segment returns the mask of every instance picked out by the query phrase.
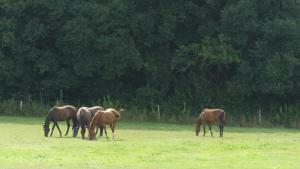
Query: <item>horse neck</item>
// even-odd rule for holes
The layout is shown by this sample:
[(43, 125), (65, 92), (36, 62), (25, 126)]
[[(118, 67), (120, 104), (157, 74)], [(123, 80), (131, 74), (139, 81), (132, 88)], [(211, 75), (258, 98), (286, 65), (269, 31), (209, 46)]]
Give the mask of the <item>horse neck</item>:
[(46, 126), (50, 126), (49, 125), (51, 121), (51, 113), (48, 113), (48, 114), (45, 121), (44, 125)]
[(199, 116), (196, 121), (196, 126), (199, 127), (201, 126), (202, 122), (202, 118)]
[(79, 124), (79, 120), (77, 119), (77, 115), (75, 115), (75, 117), (74, 115), (72, 119), (73, 123), (73, 127), (77, 126)]
[(91, 137), (92, 135), (92, 138), (95, 137), (96, 134), (95, 133), (96, 122), (95, 117), (91, 120), (89, 128), (89, 133)]
[(96, 124), (95, 115), (94, 118), (91, 120), (90, 125), (89, 127), (91, 131), (95, 131), (94, 130), (96, 126)]

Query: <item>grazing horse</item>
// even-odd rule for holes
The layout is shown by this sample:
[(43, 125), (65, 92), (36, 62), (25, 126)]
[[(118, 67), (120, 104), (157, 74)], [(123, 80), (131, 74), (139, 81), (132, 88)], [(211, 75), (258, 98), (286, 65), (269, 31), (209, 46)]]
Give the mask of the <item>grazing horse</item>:
[[(81, 131), (82, 139), (86, 138), (85, 137), (86, 126), (88, 128), (90, 126), (90, 122), (92, 118), (93, 118), (97, 111), (102, 110), (104, 110), (104, 108), (100, 106), (95, 106), (93, 107), (89, 107), (91, 108), (85, 107), (81, 107), (77, 112), (77, 117), (79, 124), (80, 128), (81, 126)], [(78, 134), (78, 129), (76, 130), (74, 130), (73, 135), (75, 138)], [(103, 132), (103, 130), (101, 127), (100, 130), (100, 136)]]
[(108, 138), (106, 129), (106, 125), (109, 125), (112, 131), (113, 138), (114, 140), (114, 135), (115, 127), (117, 122), (120, 117), (120, 112), (124, 111), (121, 109), (118, 111), (112, 108), (109, 108), (103, 111), (98, 111), (91, 121), (89, 131), (89, 138), (90, 140), (95, 139), (96, 134), (95, 132), (95, 128), (98, 127), (103, 127), (106, 135), (108, 141)]
[(211, 130), (211, 125), (214, 124), (218, 124), (219, 126), (220, 133), (220, 137), (223, 137), (223, 133), (225, 120), (225, 114), (224, 110), (220, 109), (209, 109), (205, 108), (199, 115), (196, 121), (196, 135), (197, 137), (200, 131), (200, 126), (203, 125), (203, 128), (204, 132), (203, 136), (205, 136), (205, 125), (207, 124), (209, 127), (210, 133), (211, 131), (211, 136), (213, 136), (213, 134)]
[(62, 134), (57, 122), (60, 121), (66, 121), (67, 123), (67, 130), (65, 136), (67, 135), (70, 127), (70, 120), (72, 120), (73, 124), (73, 125), (72, 129), (75, 130), (75, 128), (78, 128), (78, 124), (76, 114), (76, 109), (75, 107), (70, 105), (65, 105), (67, 106), (57, 107), (53, 107), (48, 113), (44, 124), (43, 127), (45, 137), (48, 137), (48, 134), (50, 130), (49, 127), (49, 125), (51, 121), (54, 123), (52, 129), (50, 136), (52, 136), (55, 125), (59, 131), (60, 135), (61, 138), (62, 136)]

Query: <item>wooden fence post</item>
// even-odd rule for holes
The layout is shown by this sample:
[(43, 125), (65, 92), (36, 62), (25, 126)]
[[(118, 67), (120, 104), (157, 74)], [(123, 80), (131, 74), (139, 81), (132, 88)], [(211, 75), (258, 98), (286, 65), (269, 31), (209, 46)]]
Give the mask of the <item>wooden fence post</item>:
[(259, 109), (258, 116), (258, 123), (260, 126), (261, 122), (261, 109)]
[(184, 108), (183, 111), (186, 116), (187, 111), (186, 110), (186, 102), (184, 100), (183, 104)]
[(40, 93), (40, 104), (43, 104), (43, 95), (42, 97), (43, 88), (41, 88)]
[(20, 103), (19, 108), (21, 112), (23, 105), (23, 101), (21, 100), (20, 99)]
[(64, 90), (60, 89), (60, 102), (62, 102), (63, 98), (63, 91)]
[(160, 105), (157, 105), (157, 120), (160, 120)]

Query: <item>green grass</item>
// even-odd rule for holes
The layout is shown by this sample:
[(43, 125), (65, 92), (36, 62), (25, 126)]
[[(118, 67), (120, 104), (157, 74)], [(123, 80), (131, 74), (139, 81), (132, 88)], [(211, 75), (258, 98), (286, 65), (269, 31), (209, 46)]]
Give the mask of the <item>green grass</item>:
[[(107, 141), (103, 138), (99, 140), (93, 141), (83, 140), (79, 137), (75, 138), (71, 137), (71, 133), (66, 137), (60, 138), (56, 129), (52, 137), (44, 138), (42, 128), (43, 119), (39, 118), (29, 118), (0, 116), (0, 168), (29, 168), (34, 169), (39, 168), (43, 169), (48, 168), (68, 168), (72, 169), (81, 168), (107, 168), (111, 169), (128, 168), (149, 168), (153, 169), (162, 168), (177, 168), (181, 169), (190, 168), (220, 168), (224, 169), (229, 168), (247, 168), (251, 169), (256, 168), (262, 169), (289, 168), (293, 169), (300, 168), (300, 134), (299, 130), (293, 129), (270, 129), (248, 128), (235, 128), (225, 127), (224, 138), (217, 137), (218, 135), (217, 127), (214, 128), (215, 137), (211, 137), (208, 133), (206, 137), (195, 137), (193, 125), (141, 122), (126, 122), (120, 121), (117, 126), (116, 137), (115, 141)], [(65, 123), (60, 123), (60, 127), (63, 133), (67, 130)], [(110, 129), (108, 133), (111, 137)]]

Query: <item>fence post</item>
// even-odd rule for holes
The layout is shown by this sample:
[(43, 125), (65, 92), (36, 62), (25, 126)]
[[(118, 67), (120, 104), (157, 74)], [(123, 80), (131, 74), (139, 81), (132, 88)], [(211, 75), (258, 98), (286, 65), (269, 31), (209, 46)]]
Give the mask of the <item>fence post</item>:
[(43, 95), (42, 97), (43, 88), (41, 88), (40, 93), (40, 103), (43, 104)]
[(261, 109), (259, 109), (258, 116), (258, 123), (260, 126), (261, 122)]
[(160, 120), (160, 105), (157, 105), (157, 120)]
[(62, 102), (63, 98), (63, 91), (64, 90), (60, 89), (60, 102)]
[(21, 112), (23, 105), (23, 101), (21, 100), (20, 99), (20, 103), (19, 108)]

